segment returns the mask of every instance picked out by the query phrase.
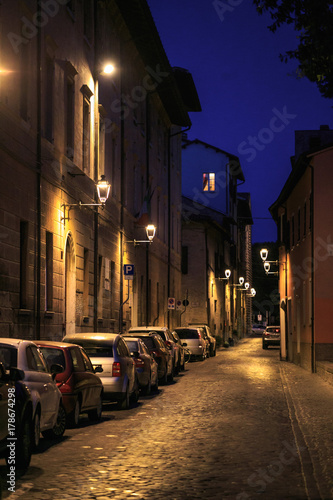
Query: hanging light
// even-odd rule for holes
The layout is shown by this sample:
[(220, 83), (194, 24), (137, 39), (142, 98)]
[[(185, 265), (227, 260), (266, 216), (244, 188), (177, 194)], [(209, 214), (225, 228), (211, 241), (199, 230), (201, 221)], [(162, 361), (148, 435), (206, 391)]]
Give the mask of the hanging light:
[(260, 251), (260, 255), (262, 260), (265, 261), (266, 261), (266, 260), (268, 256), (268, 250), (266, 248), (262, 248)]
[(231, 275), (231, 271), (230, 269), (226, 269), (225, 272), (225, 276), (227, 280), (229, 279)]
[(243, 286), (244, 282), (244, 277), (239, 277), (239, 285), (242, 286)]
[(97, 192), (99, 200), (101, 204), (105, 204), (109, 196), (110, 191), (110, 187), (111, 187), (107, 180), (105, 179), (105, 175), (102, 175), (96, 186), (97, 188)]
[(264, 262), (264, 269), (267, 274), (270, 270), (270, 263), (268, 262)]
[(147, 225), (146, 230), (147, 237), (150, 242), (154, 239), (156, 231), (156, 227), (152, 224), (148, 224), (150, 225)]

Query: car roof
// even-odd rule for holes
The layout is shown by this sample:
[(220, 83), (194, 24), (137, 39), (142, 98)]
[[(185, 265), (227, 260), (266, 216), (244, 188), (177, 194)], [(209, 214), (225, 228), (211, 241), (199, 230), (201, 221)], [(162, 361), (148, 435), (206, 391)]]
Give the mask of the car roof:
[(68, 348), (72, 346), (78, 347), (76, 346), (78, 345), (62, 342), (64, 341), (51, 341), (43, 340), (39, 340), (34, 342), (37, 344), (35, 345), (39, 346), (63, 348), (67, 349)]
[(144, 331), (154, 331), (158, 333), (158, 331), (163, 331), (168, 330), (168, 328), (164, 326), (163, 327), (159, 326), (139, 326), (137, 327), (132, 327), (129, 329), (129, 333), (131, 331)]
[(0, 344), (5, 344), (18, 348), (20, 344), (33, 345), (37, 345), (32, 341), (23, 339), (9, 338), (0, 338)]
[(93, 332), (91, 333), (78, 333), (65, 335), (63, 339), (69, 339), (73, 341), (72, 343), (75, 344), (75, 340), (92, 340), (90, 339), (97, 340), (114, 340), (118, 337), (121, 336), (117, 333), (103, 333)]

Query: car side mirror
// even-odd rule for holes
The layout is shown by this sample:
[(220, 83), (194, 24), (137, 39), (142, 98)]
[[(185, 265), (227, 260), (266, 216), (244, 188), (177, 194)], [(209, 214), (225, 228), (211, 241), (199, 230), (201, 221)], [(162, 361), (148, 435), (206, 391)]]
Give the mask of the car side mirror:
[(25, 375), (24, 371), (19, 369), (15, 367), (11, 367), (10, 370), (10, 374), (9, 376), (11, 380), (15, 381), (19, 381), (24, 379)]
[(102, 373), (103, 371), (103, 370), (102, 366), (97, 366), (95, 367), (94, 368), (94, 373)]

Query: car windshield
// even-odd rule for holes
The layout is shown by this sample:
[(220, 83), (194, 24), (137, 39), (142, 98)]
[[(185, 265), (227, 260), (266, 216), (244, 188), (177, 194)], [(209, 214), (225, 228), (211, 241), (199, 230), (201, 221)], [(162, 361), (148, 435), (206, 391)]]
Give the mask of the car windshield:
[(7, 371), (10, 367), (17, 367), (17, 349), (14, 347), (7, 345), (2, 345), (4, 344), (0, 345), (0, 361), (4, 366)]
[(193, 329), (177, 329), (176, 332), (181, 339), (197, 339), (199, 338), (199, 334), (197, 330)]
[(42, 353), (46, 361), (49, 368), (54, 364), (58, 364), (62, 366), (65, 369), (66, 366), (64, 353), (62, 349), (47, 347), (42, 347), (42, 346), (38, 348)]
[(79, 345), (84, 348), (89, 357), (113, 357), (113, 340), (107, 340), (107, 341), (92, 339), (84, 339), (76, 340), (76, 339), (71, 341), (71, 343), (75, 343)]
[(129, 340), (125, 339), (125, 341), (130, 351), (131, 352), (135, 352), (139, 351), (138, 342), (133, 340)]
[(148, 349), (149, 350), (151, 351), (155, 349), (155, 346), (153, 338), (149, 337), (142, 337), (141, 339), (144, 343)]

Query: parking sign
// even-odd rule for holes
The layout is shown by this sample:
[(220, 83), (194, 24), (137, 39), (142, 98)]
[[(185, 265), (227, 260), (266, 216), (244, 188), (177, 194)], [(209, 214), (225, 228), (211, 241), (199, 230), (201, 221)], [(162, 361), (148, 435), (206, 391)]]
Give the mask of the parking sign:
[(134, 265), (132, 264), (126, 264), (123, 266), (124, 272), (124, 278), (127, 280), (133, 280), (134, 272)]

